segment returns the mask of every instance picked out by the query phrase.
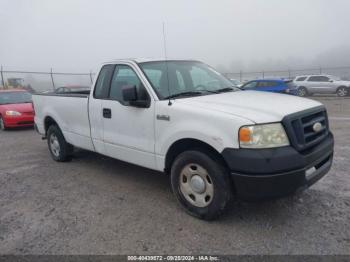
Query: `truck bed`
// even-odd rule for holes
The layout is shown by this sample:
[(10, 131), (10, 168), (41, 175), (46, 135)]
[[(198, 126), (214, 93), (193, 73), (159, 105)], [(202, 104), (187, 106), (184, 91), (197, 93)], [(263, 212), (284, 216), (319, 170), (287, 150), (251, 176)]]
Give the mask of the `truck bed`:
[(32, 97), (36, 114), (35, 117), (35, 122), (40, 133), (45, 135), (45, 122), (49, 116), (56, 121), (62, 132), (67, 142), (74, 144), (75, 146), (90, 150), (94, 149), (91, 139), (90, 132), (90, 125), (88, 111), (88, 102), (89, 92), (84, 91), (82, 92), (73, 92), (61, 94), (53, 93), (34, 94)]

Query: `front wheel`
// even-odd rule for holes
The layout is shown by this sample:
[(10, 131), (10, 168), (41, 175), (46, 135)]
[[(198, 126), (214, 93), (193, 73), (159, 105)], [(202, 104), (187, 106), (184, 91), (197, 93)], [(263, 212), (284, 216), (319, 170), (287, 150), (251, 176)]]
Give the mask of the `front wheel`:
[(307, 96), (308, 94), (308, 93), (305, 87), (299, 87), (297, 91), (298, 96), (303, 97)]
[(47, 138), (49, 150), (53, 159), (56, 161), (61, 162), (69, 161), (71, 159), (71, 155), (73, 151), (73, 147), (71, 144), (67, 143), (61, 131), (58, 126), (54, 125), (51, 125), (48, 130), (47, 133)]
[(225, 209), (232, 195), (232, 187), (227, 170), (212, 153), (203, 151), (187, 151), (180, 154), (173, 163), (171, 170), (171, 180), (172, 190), (180, 203), (190, 215), (207, 220), (212, 220), (218, 217)]
[(344, 97), (348, 95), (348, 89), (345, 87), (339, 87), (337, 90), (337, 95), (340, 97)]

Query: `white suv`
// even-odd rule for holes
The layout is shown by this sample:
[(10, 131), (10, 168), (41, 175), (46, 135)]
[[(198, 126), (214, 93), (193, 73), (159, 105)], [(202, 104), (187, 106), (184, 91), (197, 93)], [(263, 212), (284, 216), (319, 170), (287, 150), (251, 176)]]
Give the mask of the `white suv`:
[(303, 76), (299, 76), (295, 77), (294, 82), (297, 87), (297, 94), (300, 96), (304, 96), (316, 94), (336, 94), (341, 97), (349, 95), (350, 91), (350, 81), (342, 81), (339, 77), (328, 75), (305, 75)]

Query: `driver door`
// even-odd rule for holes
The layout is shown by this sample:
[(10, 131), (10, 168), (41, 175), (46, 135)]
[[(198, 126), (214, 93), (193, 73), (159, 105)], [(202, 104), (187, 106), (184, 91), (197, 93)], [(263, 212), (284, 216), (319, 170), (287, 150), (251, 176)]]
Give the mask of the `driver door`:
[[(102, 100), (102, 112), (104, 131), (104, 136), (103, 140), (105, 145), (106, 155), (122, 160), (147, 167), (152, 169), (156, 169), (154, 150), (155, 143), (154, 132), (154, 102), (149, 95), (138, 75), (131, 66), (124, 64), (118, 64), (115, 67), (111, 81), (108, 99)], [(137, 96), (144, 100), (149, 99), (150, 103), (148, 108), (141, 108), (129, 105), (123, 98), (122, 89), (129, 86), (136, 86), (137, 90)]]

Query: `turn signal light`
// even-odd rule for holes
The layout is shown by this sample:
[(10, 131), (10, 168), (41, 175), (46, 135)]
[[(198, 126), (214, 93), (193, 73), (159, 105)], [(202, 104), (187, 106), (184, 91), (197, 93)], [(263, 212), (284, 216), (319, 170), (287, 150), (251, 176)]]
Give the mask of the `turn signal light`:
[(248, 127), (244, 127), (239, 130), (239, 140), (242, 142), (247, 142), (251, 141), (251, 131)]

